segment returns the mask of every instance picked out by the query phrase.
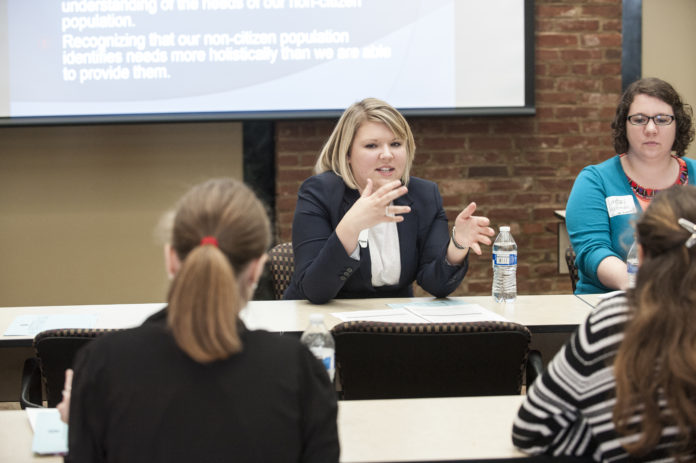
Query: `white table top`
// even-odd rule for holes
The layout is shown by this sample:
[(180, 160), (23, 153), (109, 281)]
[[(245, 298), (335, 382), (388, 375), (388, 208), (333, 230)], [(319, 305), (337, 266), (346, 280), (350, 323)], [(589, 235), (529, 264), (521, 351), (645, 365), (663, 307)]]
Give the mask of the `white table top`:
[[(275, 332), (301, 332), (309, 325), (309, 314), (322, 312), (325, 316), (325, 323), (329, 328), (341, 322), (331, 313), (373, 309), (386, 309), (390, 303), (424, 302), (434, 298), (395, 298), (393, 299), (347, 299), (335, 300), (325, 305), (317, 305), (304, 301), (251, 301), (243, 311), (242, 316), (249, 329), (264, 329)], [(521, 295), (514, 304), (495, 303), (491, 296), (457, 297), (452, 299), (468, 303), (474, 303), (499, 314), (511, 321), (525, 325), (533, 332), (570, 332), (586, 317), (591, 308), (590, 303), (573, 295)], [(31, 346), (32, 336), (4, 336), (5, 330), (17, 316), (29, 314), (97, 314), (96, 328), (126, 328), (140, 325), (148, 316), (164, 307), (164, 303), (145, 304), (23, 307), (10, 307), (0, 308), (0, 346)]]
[(32, 448), (33, 433), (27, 416), (25, 411), (16, 410), (8, 411), (0, 411), (0, 462), (15, 463), (41, 462), (42, 463), (62, 463), (64, 458), (57, 456), (43, 456), (33, 455)]
[[(373, 309), (388, 309), (387, 304), (430, 301), (435, 298), (423, 298), (365, 299), (340, 299), (324, 305), (317, 305), (304, 301), (252, 301), (243, 313), (243, 318), (248, 327), (255, 329), (265, 329), (270, 331), (291, 332), (301, 332), (308, 326), (310, 313), (324, 313), (325, 323), (329, 328), (342, 322), (331, 313)], [(571, 331), (586, 318), (591, 308), (589, 304), (574, 295), (524, 295), (518, 297), (514, 304), (496, 303), (490, 296), (454, 297), (450, 299), (479, 305), (501, 315), (507, 319), (524, 325), (537, 332), (552, 331)]]
[(4, 336), (5, 332), (15, 318), (21, 315), (45, 315), (68, 314), (97, 314), (96, 328), (128, 328), (140, 325), (148, 316), (164, 307), (165, 303), (150, 303), (146, 304), (127, 304), (60, 306), (16, 307), (0, 307), (0, 346), (16, 346), (21, 345), (28, 346), (32, 345), (33, 336)]
[(580, 295), (577, 295), (577, 297), (584, 301), (593, 307), (597, 305), (605, 296), (605, 294), (584, 294)]
[(341, 446), (341, 462), (351, 463), (385, 461), (458, 460), (465, 459), (504, 458), (525, 456), (513, 446), (511, 439), (512, 422), (525, 396), (489, 396), (476, 397), (413, 399), (358, 401), (339, 401), (339, 431)]
[[(341, 448), (341, 462), (348, 463), (391, 461), (442, 460), (490, 458), (506, 458), (524, 455), (512, 446), (511, 437), (512, 421), (525, 396), (494, 396), (490, 397), (477, 397), (359, 401), (340, 401), (338, 423)], [(41, 462), (48, 463), (63, 462), (61, 457), (36, 457), (31, 452), (32, 433), (25, 411), (0, 411), (0, 462)]]

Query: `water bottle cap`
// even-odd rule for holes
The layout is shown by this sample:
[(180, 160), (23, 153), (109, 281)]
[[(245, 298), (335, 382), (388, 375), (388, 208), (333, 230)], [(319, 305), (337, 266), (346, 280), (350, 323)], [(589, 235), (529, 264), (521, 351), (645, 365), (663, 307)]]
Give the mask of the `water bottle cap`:
[(510, 226), (500, 226), (499, 228), (500, 232), (509, 232), (510, 230)]
[(312, 315), (311, 313), (309, 318), (311, 323), (323, 323), (324, 319), (324, 315), (320, 313), (313, 313)]

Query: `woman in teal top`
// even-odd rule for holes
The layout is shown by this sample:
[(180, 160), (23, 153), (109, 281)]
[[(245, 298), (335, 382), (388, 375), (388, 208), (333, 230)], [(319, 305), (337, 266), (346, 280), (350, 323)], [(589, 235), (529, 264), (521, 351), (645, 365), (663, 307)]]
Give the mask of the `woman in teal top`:
[(696, 179), (696, 161), (683, 157), (694, 136), (691, 111), (671, 85), (657, 78), (645, 78), (631, 84), (622, 96), (612, 125), (615, 149), (618, 155), (600, 164), (584, 168), (577, 177), (566, 207), (566, 221), (571, 243), (575, 251), (579, 277), (576, 294), (602, 293), (617, 289), (625, 289), (628, 282), (625, 259), (633, 240), (633, 224), (638, 214), (646, 207), (657, 192), (674, 184), (694, 183)]

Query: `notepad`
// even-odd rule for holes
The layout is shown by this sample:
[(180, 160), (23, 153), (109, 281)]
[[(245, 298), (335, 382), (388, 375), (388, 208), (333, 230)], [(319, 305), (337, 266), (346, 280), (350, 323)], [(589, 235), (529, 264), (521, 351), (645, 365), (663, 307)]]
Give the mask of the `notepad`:
[(34, 336), (39, 332), (51, 329), (67, 328), (82, 329), (94, 328), (98, 317), (96, 314), (59, 314), (45, 315), (20, 315), (15, 318), (4, 333), (5, 336)]
[(60, 420), (60, 415), (57, 409), (53, 408), (46, 409), (38, 408), (27, 408), (27, 415), (34, 431), (34, 436), (32, 444), (32, 451), (37, 454), (47, 455), (48, 454), (66, 454), (68, 450), (68, 426)]

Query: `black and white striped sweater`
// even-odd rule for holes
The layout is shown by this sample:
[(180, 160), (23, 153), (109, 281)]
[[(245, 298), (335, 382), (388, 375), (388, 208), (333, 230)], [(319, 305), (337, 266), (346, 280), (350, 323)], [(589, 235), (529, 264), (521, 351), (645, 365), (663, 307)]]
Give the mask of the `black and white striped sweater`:
[(627, 441), (616, 433), (612, 420), (612, 414), (615, 403), (615, 380), (613, 372), (613, 362), (619, 345), (623, 338), (623, 329), (630, 312), (625, 294), (620, 293), (601, 302), (591, 313), (549, 365), (547, 371), (534, 383), (513, 424), (513, 442), (519, 449), (532, 454), (544, 453), (559, 456), (586, 456), (598, 461), (672, 461), (669, 451), (675, 440), (676, 427), (665, 428), (658, 446), (642, 460), (630, 457), (620, 444)]

